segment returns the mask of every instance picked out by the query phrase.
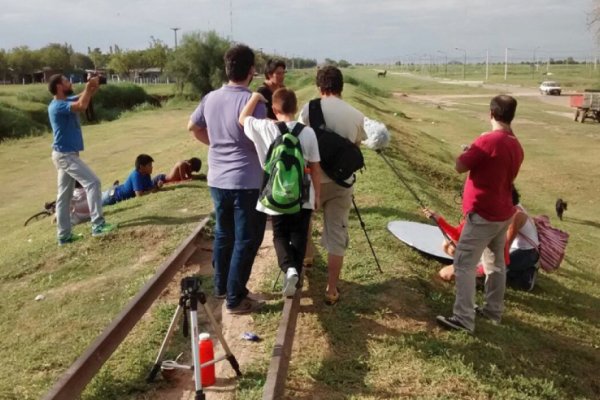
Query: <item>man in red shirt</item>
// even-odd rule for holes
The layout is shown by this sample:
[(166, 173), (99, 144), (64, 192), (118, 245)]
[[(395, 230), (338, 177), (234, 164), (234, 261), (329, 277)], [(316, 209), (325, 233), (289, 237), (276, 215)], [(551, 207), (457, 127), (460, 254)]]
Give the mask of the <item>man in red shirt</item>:
[(465, 219), (465, 224), (456, 249), (454, 260), (456, 279), (456, 295), (452, 317), (437, 316), (437, 321), (442, 327), (474, 333), (475, 312), (476, 267), (483, 253), (483, 263), (486, 276), (485, 287), (485, 303), (483, 308), (478, 308), (478, 313), (496, 323), (500, 322), (502, 313), (506, 279), (505, 270), (504, 249), (507, 229), (515, 212), (512, 202), (512, 186), (523, 160), (523, 149), (510, 127), (518, 104), (512, 96), (500, 95), (491, 99), (490, 112), (492, 131), (481, 134), (456, 160), (456, 170), (460, 173), (468, 172), (463, 194), (463, 212)]

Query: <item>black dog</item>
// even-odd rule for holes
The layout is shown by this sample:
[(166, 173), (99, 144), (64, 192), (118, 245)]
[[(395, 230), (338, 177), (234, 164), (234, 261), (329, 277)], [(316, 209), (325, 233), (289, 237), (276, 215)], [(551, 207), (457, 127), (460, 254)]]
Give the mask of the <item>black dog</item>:
[(557, 215), (562, 222), (562, 220), (563, 212), (567, 210), (567, 202), (563, 201), (560, 197), (556, 202), (555, 207)]

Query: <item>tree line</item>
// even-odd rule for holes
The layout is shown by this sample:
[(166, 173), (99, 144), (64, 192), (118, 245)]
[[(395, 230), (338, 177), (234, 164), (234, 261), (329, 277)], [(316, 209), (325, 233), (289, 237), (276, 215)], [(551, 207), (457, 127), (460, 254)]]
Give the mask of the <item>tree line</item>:
[[(212, 31), (188, 33), (184, 35), (177, 49), (172, 49), (159, 39), (151, 37), (147, 48), (140, 50), (122, 49), (116, 44), (109, 47), (109, 51), (105, 52), (98, 48), (88, 48), (86, 53), (76, 52), (70, 44), (51, 43), (39, 49), (32, 49), (27, 46), (20, 46), (8, 50), (0, 49), (0, 80), (4, 83), (27, 83), (43, 80), (43, 70), (63, 73), (66, 76), (83, 77), (85, 70), (103, 70), (109, 76), (117, 75), (120, 79), (129, 80), (136, 77), (136, 73), (151, 68), (162, 78), (170, 77), (178, 83), (178, 87), (183, 91), (186, 87), (196, 94), (203, 94), (219, 86), (225, 78), (223, 55), (231, 45), (230, 41)], [(262, 72), (267, 61), (272, 58), (283, 59), (289, 68), (311, 68), (317, 66), (317, 61), (313, 59), (294, 57), (290, 58), (273, 55), (257, 51), (256, 56), (257, 71)]]

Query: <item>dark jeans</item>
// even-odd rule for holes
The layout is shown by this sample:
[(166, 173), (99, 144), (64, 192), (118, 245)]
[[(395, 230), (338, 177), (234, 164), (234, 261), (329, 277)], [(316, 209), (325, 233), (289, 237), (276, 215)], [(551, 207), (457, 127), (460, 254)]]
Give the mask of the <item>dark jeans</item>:
[(524, 250), (518, 249), (510, 252), (510, 263), (507, 267), (507, 272), (506, 276), (507, 280), (507, 285), (517, 289), (529, 289), (531, 286), (531, 281), (536, 270), (536, 264), (539, 258), (539, 255), (536, 249), (532, 249)]
[(249, 279), (254, 259), (264, 236), (266, 215), (255, 210), (259, 194), (259, 189), (249, 190), (242, 189), (238, 190), (222, 189), (210, 187), (210, 192), (213, 200), (216, 217), (215, 237), (213, 245), (213, 255), (214, 281), (216, 294), (226, 294), (226, 307), (235, 308), (249, 293), (246, 285)]
[(302, 267), (306, 249), (308, 231), (312, 210), (308, 209), (303, 209), (298, 213), (272, 216), (272, 222), (274, 241), (274, 245), (278, 260), (279, 265), (284, 274), (291, 267), (295, 268), (300, 275)]

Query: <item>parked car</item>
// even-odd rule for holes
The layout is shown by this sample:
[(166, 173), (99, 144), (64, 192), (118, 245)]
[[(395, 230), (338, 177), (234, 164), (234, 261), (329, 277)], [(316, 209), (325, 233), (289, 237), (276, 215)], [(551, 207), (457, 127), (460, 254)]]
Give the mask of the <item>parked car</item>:
[(554, 81), (545, 81), (543, 82), (542, 82), (539, 89), (541, 94), (552, 95), (561, 95), (561, 87), (559, 83)]

